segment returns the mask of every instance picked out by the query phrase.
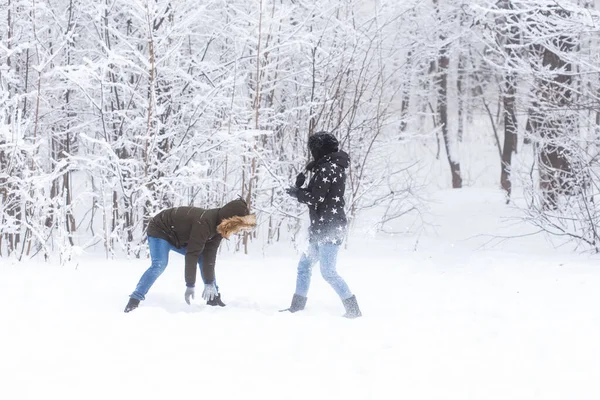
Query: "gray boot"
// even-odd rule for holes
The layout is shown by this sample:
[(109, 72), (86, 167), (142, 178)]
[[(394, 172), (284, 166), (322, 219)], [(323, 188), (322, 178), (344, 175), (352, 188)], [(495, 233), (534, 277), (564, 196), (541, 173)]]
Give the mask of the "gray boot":
[(291, 305), (288, 309), (280, 310), (280, 312), (288, 311), (292, 313), (294, 313), (298, 311), (304, 310), (307, 300), (307, 298), (296, 294), (294, 294), (292, 300)]
[(346, 312), (343, 316), (347, 318), (356, 318), (362, 316), (362, 314), (359, 308), (356, 298), (357, 297), (353, 295), (353, 296), (347, 299), (343, 300), (343, 304), (346, 310)]
[(133, 298), (130, 297), (130, 298), (124, 310), (125, 313), (131, 312), (139, 306), (140, 300)]

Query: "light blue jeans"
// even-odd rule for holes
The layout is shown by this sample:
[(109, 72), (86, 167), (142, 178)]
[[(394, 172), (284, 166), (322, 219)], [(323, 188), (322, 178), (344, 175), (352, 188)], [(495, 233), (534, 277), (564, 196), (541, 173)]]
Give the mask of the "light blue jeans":
[[(148, 236), (148, 242), (151, 260), (151, 265), (145, 272), (140, 279), (135, 290), (130, 296), (141, 301), (145, 300), (145, 296), (157, 279), (164, 271), (168, 265), (169, 255), (169, 251), (174, 251), (180, 254), (185, 255), (187, 247), (177, 248), (164, 239)], [(202, 258), (200, 255), (198, 263), (201, 275), (202, 277)]]
[(339, 245), (329, 244), (319, 244), (311, 241), (308, 249), (302, 256), (298, 265), (296, 287), (295, 293), (300, 296), (307, 297), (310, 285), (312, 266), (318, 261), (320, 265), (320, 270), (323, 277), (331, 286), (342, 300), (352, 297), (352, 293), (344, 280), (337, 272), (336, 267)]

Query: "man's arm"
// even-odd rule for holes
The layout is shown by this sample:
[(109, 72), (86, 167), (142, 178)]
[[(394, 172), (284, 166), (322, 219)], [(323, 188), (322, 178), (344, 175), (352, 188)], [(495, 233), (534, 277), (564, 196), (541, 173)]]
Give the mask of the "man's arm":
[(204, 249), (202, 253), (202, 274), (203, 280), (205, 284), (212, 284), (215, 280), (215, 271), (216, 257), (219, 246), (222, 239), (222, 235), (216, 235), (206, 242)]
[(187, 287), (195, 287), (197, 266), (200, 255), (203, 251), (210, 234), (208, 225), (204, 219), (193, 223), (185, 256), (185, 281)]
[(308, 190), (298, 190), (298, 202), (310, 205), (316, 205), (325, 201), (327, 194), (331, 188), (333, 176), (331, 167), (328, 165), (319, 168), (314, 184), (310, 191)]

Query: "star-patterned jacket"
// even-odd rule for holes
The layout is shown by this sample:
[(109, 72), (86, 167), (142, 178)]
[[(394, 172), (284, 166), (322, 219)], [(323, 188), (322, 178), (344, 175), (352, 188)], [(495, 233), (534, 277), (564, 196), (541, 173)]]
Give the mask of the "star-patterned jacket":
[(309, 240), (321, 243), (341, 244), (345, 235), (347, 221), (344, 209), (345, 205), (344, 199), (346, 176), (346, 169), (349, 165), (349, 157), (347, 153), (340, 151), (325, 156), (318, 160), (311, 169), (313, 175), (307, 187), (298, 191), (298, 201), (308, 205), (311, 224), (309, 230)]

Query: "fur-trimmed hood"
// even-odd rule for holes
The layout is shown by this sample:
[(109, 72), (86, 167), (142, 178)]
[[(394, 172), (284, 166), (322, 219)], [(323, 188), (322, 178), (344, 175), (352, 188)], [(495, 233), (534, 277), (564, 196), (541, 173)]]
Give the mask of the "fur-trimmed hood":
[(217, 232), (223, 237), (227, 239), (230, 235), (235, 234), (243, 230), (252, 230), (256, 225), (256, 219), (255, 215), (251, 215), (247, 203), (241, 197), (228, 203), (219, 209), (218, 210)]
[(235, 216), (222, 220), (220, 224), (216, 227), (219, 234), (226, 239), (233, 234), (240, 233), (238, 232), (246, 230), (246, 231), (254, 229), (256, 226), (256, 216), (253, 214), (242, 216)]

